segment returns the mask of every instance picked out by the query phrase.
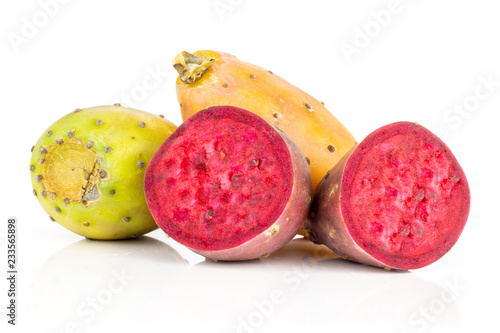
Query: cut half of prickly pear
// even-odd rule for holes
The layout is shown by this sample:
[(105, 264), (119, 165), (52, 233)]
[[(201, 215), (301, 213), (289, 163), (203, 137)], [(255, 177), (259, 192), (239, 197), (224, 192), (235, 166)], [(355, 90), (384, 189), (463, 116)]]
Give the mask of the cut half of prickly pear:
[(148, 205), (157, 223), (169, 236), (198, 253), (210, 258), (220, 260), (242, 260), (256, 258), (276, 250), (292, 239), (304, 223), (311, 200), (311, 178), (306, 159), (296, 145), (284, 134), (255, 114), (237, 107), (217, 106), (198, 112), (179, 127), (165, 142), (152, 159), (145, 176), (145, 192)]
[(347, 259), (371, 265), (404, 270), (420, 268), (431, 264), (446, 254), (457, 241), (467, 221), (470, 205), (470, 192), (466, 176), (452, 152), (439, 138), (419, 124), (407, 122), (397, 122), (378, 129), (357, 145), (324, 177), (317, 189), (306, 228), (310, 239), (318, 243), (325, 244), (338, 254)]

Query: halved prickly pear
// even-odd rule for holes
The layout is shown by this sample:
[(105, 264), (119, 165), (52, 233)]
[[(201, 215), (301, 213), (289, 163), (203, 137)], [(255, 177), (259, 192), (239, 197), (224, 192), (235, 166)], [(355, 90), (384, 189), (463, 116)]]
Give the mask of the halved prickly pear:
[(243, 260), (256, 258), (276, 250), (292, 239), (305, 222), (310, 204), (312, 192), (310, 174), (305, 157), (291, 139), (258, 116), (246, 110), (229, 106), (219, 106), (200, 111), (185, 122), (169, 137), (153, 157), (147, 169), (145, 179), (145, 191), (147, 203), (158, 225), (173, 239), (206, 257), (218, 260)]
[(338, 254), (347, 259), (371, 265), (402, 270), (421, 268), (434, 262), (443, 256), (457, 241), (467, 220), (470, 204), (470, 191), (464, 172), (448, 147), (436, 136), (418, 124), (406, 122), (398, 122), (383, 127), (370, 134), (366, 139), (356, 146), (326, 175), (317, 188), (306, 229), (311, 240), (326, 245)]
[(50, 217), (71, 231), (91, 239), (121, 239), (139, 236), (157, 228), (145, 201), (143, 190), (144, 171), (153, 155), (168, 136), (175, 130), (176, 126), (161, 116), (114, 104), (116, 105), (78, 109), (55, 122), (46, 130), (32, 149), (32, 156), (30, 166), (34, 194)]
[(268, 70), (242, 61), (227, 53), (211, 51), (198, 51), (193, 54), (183, 52), (175, 57), (173, 64), (179, 73), (177, 80), (177, 95), (184, 121), (199, 110), (218, 105), (229, 105), (244, 108), (259, 115), (285, 132), (299, 146), (311, 167), (313, 190), (321, 179), (342, 157), (356, 142), (347, 129), (326, 109), (324, 105), (313, 97)]

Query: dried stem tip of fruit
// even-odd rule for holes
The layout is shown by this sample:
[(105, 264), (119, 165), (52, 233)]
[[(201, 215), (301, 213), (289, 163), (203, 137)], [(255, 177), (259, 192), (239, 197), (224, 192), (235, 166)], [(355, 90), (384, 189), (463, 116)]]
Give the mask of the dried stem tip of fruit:
[(194, 82), (199, 79), (208, 68), (214, 64), (215, 59), (207, 57), (197, 56), (188, 52), (184, 51), (174, 58), (173, 63), (173, 67), (176, 69), (180, 76), (181, 81), (188, 84)]
[(53, 145), (49, 147), (45, 158), (45, 162), (41, 167), (41, 175), (37, 176), (36, 181), (43, 181), (43, 186), (46, 191), (50, 193), (50, 198), (53, 199), (57, 196), (62, 197), (65, 205), (69, 204), (70, 201), (75, 202), (90, 202), (100, 200), (101, 194), (98, 186), (100, 181), (109, 179), (109, 173), (98, 165), (95, 151), (84, 146), (79, 140), (72, 139), (66, 141), (60, 145)]

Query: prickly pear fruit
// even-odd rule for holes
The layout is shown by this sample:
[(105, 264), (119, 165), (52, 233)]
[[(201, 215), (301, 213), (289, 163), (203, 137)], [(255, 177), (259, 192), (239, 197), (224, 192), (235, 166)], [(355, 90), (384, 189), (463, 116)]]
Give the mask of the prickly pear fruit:
[(310, 164), (313, 186), (313, 190), (321, 179), (342, 157), (356, 142), (347, 129), (327, 110), (323, 104), (308, 94), (271, 72), (260, 67), (242, 61), (227, 53), (211, 51), (198, 51), (193, 54), (183, 52), (175, 57), (173, 64), (179, 73), (177, 80), (177, 95), (184, 121), (196, 112), (211, 106), (224, 105), (230, 105), (246, 109), (259, 115), (285, 132), (300, 148)]
[(294, 237), (305, 221), (312, 198), (312, 191), (310, 173), (305, 157), (290, 138), (260, 117), (248, 111), (230, 106), (219, 106), (200, 111), (185, 122), (168, 138), (153, 157), (147, 169), (145, 179), (145, 191), (147, 203), (158, 225), (175, 240), (203, 256), (217, 260), (240, 260), (253, 259), (277, 250)]
[(169, 135), (175, 130), (176, 126), (161, 116), (115, 104), (114, 106), (101, 106), (76, 110), (55, 122), (46, 130), (32, 149), (30, 168), (34, 194), (50, 217), (71, 231), (91, 239), (121, 239), (139, 236), (157, 228), (145, 201), (143, 190), (144, 171), (155, 152)]
[(467, 220), (470, 204), (470, 191), (464, 172), (448, 147), (435, 135), (420, 125), (408, 122), (398, 122), (383, 127), (370, 134), (366, 139), (356, 146), (326, 175), (317, 188), (306, 227), (309, 238), (315, 242), (324, 244), (346, 259), (370, 265), (404, 270), (420, 268), (435, 262), (451, 249), (458, 239)]

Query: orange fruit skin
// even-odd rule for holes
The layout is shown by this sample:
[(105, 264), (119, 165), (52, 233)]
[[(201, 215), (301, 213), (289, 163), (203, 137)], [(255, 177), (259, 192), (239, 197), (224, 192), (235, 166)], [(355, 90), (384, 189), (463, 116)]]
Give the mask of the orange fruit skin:
[(257, 114), (286, 133), (300, 148), (308, 161), (312, 178), (313, 189), (333, 166), (356, 144), (356, 140), (344, 126), (326, 109), (324, 105), (313, 97), (270, 71), (249, 63), (241, 61), (234, 56), (226, 53), (205, 50), (195, 52), (194, 55), (207, 59), (214, 59), (212, 64), (198, 79), (191, 83), (185, 83), (178, 76), (176, 84), (178, 99), (184, 121), (197, 112), (212, 106), (227, 105), (243, 108)]

